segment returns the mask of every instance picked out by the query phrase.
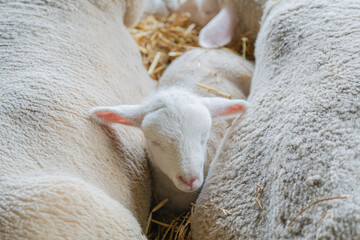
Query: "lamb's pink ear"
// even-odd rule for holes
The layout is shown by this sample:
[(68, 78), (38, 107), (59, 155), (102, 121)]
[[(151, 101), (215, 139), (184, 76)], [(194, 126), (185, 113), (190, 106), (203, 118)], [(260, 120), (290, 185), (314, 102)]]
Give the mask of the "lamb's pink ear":
[(213, 98), (202, 98), (203, 103), (209, 110), (212, 118), (223, 117), (232, 117), (242, 112), (245, 112), (248, 106), (248, 102), (244, 100), (238, 99), (232, 100), (223, 98), (215, 97)]
[(225, 7), (200, 31), (199, 38), (199, 43), (201, 47), (208, 48), (215, 48), (223, 46), (230, 42), (238, 22), (238, 18), (234, 10), (229, 7)]
[(116, 123), (131, 126), (140, 127), (143, 118), (143, 114), (140, 105), (119, 105), (121, 106), (107, 107), (100, 107), (92, 108), (90, 111), (91, 116), (96, 120), (101, 123), (103, 124)]

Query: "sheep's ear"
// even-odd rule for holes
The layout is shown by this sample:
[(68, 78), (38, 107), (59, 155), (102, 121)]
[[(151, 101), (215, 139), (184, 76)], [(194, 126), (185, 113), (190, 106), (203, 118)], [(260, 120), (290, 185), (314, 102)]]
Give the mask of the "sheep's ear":
[(223, 46), (230, 42), (232, 38), (235, 28), (238, 22), (238, 18), (235, 12), (230, 7), (225, 7), (200, 31), (199, 38), (199, 42), (200, 46), (207, 48), (215, 48)]
[(90, 112), (91, 115), (94, 119), (103, 124), (115, 123), (132, 126), (139, 127), (141, 126), (141, 124), (143, 117), (143, 113), (141, 109), (140, 105), (119, 105), (121, 106), (107, 107), (96, 107), (91, 109)]
[(239, 99), (233, 100), (222, 98), (216, 97), (212, 97), (214, 98), (202, 98), (203, 103), (209, 110), (212, 118), (223, 117), (232, 117), (238, 114), (238, 113), (245, 112), (248, 106), (248, 102), (244, 100)]

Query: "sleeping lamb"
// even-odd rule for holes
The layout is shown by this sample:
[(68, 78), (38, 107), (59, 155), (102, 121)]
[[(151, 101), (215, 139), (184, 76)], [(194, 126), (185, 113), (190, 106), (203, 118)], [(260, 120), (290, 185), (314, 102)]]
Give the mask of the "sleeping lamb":
[[(114, 107), (98, 107), (91, 110), (92, 116), (102, 123), (118, 123), (141, 128), (146, 138), (146, 147), (152, 169), (154, 190), (160, 200), (168, 197), (169, 201), (165, 208), (173, 212), (179, 212), (190, 208), (190, 203), (195, 202), (204, 180), (208, 163), (216, 151), (212, 151), (212, 156), (206, 156), (206, 147), (213, 119), (220, 118), (228, 118), (246, 110), (247, 102), (241, 99), (228, 99), (217, 97), (200, 97), (194, 88), (198, 88), (195, 83), (209, 83), (208, 79), (215, 80), (216, 76), (220, 77), (223, 82), (218, 85), (223, 86), (232, 91), (236, 87), (238, 92), (243, 92), (242, 99), (249, 93), (249, 79), (240, 76), (246, 74), (251, 76), (252, 64), (233, 53), (223, 50), (196, 49), (186, 53), (171, 64), (160, 80), (160, 87), (154, 95), (139, 105), (122, 105)], [(212, 150), (219, 145), (219, 134), (221, 139), (226, 129), (226, 123), (216, 127), (216, 133), (211, 134), (217, 137), (217, 141), (212, 141)], [(239, 62), (243, 63), (244, 68), (240, 66), (234, 67)], [(218, 67), (219, 73), (215, 74)]]

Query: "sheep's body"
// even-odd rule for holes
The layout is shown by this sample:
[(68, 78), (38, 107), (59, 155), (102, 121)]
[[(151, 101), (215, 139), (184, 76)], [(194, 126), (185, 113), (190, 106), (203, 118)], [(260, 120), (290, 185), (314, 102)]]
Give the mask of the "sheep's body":
[[(246, 99), (249, 93), (252, 74), (254, 66), (252, 62), (245, 60), (239, 56), (229, 51), (217, 49), (217, 50), (199, 48), (188, 51), (171, 63), (162, 76), (160, 80), (159, 89), (165, 91), (169, 88), (182, 88), (203, 97), (215, 97), (219, 95), (198, 86), (197, 83), (203, 84), (211, 87), (235, 98)], [(153, 187), (159, 201), (168, 197), (169, 201), (164, 208), (174, 212), (182, 212), (189, 209), (191, 203), (195, 203), (200, 191), (192, 192), (184, 192), (176, 188), (168, 178), (168, 177), (156, 168), (153, 168)], [(204, 170), (204, 177), (207, 173), (208, 167), (216, 152), (231, 121), (221, 120), (215, 120), (212, 125), (206, 151), (206, 158)]]
[(236, 54), (224, 49), (210, 49), (196, 48), (185, 53), (170, 64), (162, 76), (159, 82), (159, 88), (162, 89), (175, 86), (184, 88), (201, 96), (206, 97), (215, 97), (220, 95), (207, 89), (199, 87), (198, 83), (209, 86), (223, 93), (225, 93), (224, 96), (229, 95), (235, 98), (246, 99), (250, 92), (251, 78), (253, 73), (254, 67), (253, 63), (244, 59)]
[[(241, 121), (234, 124), (225, 139), (221, 150), (212, 164), (204, 186), (197, 203), (226, 209), (233, 214), (226, 216), (219, 208), (196, 208), (192, 221), (192, 235), (195, 239), (358, 239), (360, 235), (360, 197), (359, 193), (360, 151), (360, 98), (360, 25), (359, 18), (360, 6), (359, 1), (322, 0), (316, 1), (307, 0), (301, 1), (290, 0), (288, 1), (269, 1), (258, 37), (255, 56), (257, 61), (252, 84), (252, 91), (248, 99), (251, 106)], [(317, 200), (346, 195), (349, 198), (321, 202), (306, 210), (289, 226), (290, 221), (304, 208)], [(259, 190), (256, 185), (263, 187), (263, 193), (260, 200), (263, 210), (256, 204), (255, 194)]]
[(90, 105), (119, 102), (130, 103), (141, 101), (144, 95), (156, 88), (142, 66), (141, 59), (136, 44), (131, 38), (122, 22), (123, 15), (127, 6), (125, 21), (130, 24), (142, 12), (130, 11), (132, 1), (55, 1), (42, 2), (23, 1), (15, 2), (10, 1), (0, 4), (0, 45), (1, 71), (0, 97), (0, 239), (54, 239), (58, 238), (77, 239), (101, 238), (106, 239), (145, 239), (140, 228), (145, 225), (150, 203), (150, 178), (141, 132), (134, 129), (116, 129), (102, 128), (88, 119), (88, 111)]

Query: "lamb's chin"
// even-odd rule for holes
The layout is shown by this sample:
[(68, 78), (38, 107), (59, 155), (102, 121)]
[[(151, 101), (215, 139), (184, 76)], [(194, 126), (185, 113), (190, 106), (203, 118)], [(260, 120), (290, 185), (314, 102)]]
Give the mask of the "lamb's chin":
[(192, 187), (186, 185), (182, 183), (176, 183), (178, 184), (174, 184), (178, 190), (182, 191), (183, 192), (195, 192), (199, 190), (201, 186), (200, 184), (200, 186), (196, 186)]

